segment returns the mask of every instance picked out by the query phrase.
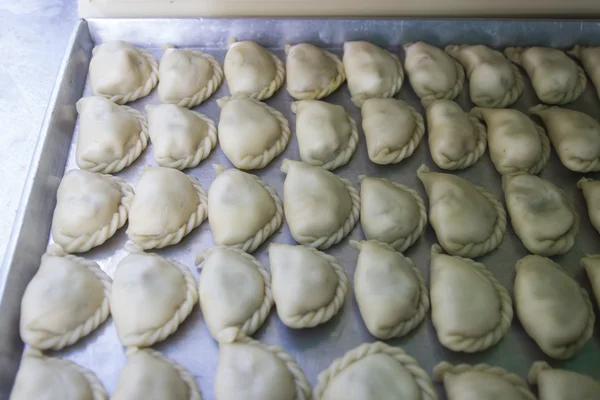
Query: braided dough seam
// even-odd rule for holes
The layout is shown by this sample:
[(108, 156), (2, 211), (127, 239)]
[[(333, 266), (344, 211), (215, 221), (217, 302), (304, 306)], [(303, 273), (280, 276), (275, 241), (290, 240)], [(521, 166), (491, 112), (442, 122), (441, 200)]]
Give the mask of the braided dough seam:
[(364, 102), (365, 101), (370, 98), (392, 98), (395, 94), (399, 92), (403, 84), (404, 80), (404, 71), (401, 63), (398, 56), (384, 49), (393, 59), (396, 65), (398, 73), (398, 77), (397, 78), (389, 90), (384, 92), (384, 93), (372, 95), (373, 94), (362, 93), (351, 97), (351, 101), (358, 107), (361, 108)]
[(268, 345), (246, 336), (238, 328), (232, 327), (221, 331), (218, 340), (220, 344), (227, 344), (240, 343), (255, 346), (271, 353), (282, 361), (293, 377), (295, 385), (295, 395), (294, 400), (311, 400), (311, 389), (310, 384), (297, 362), (285, 350), (278, 346)]
[(210, 254), (219, 249), (226, 249), (237, 254), (253, 264), (261, 275), (264, 285), (264, 292), (263, 301), (259, 308), (255, 310), (251, 317), (246, 320), (241, 326), (236, 326), (245, 336), (251, 336), (263, 325), (270, 313), (274, 302), (271, 287), (271, 276), (268, 270), (256, 258), (242, 250), (237, 248), (226, 246), (215, 246), (211, 248), (200, 252), (196, 257), (195, 263), (197, 266), (206, 260), (210, 255)]
[[(296, 92), (287, 88), (288, 93), (297, 100), (315, 100), (323, 98), (329, 95), (339, 88), (342, 83), (346, 80), (346, 77), (342, 61), (334, 54), (328, 51), (321, 49), (335, 64), (337, 72), (337, 76), (331, 80), (327, 87), (320, 88), (310, 92)], [(288, 44), (285, 47), (285, 53), (288, 54), (292, 46)]]
[[(460, 351), (470, 353), (482, 351), (491, 347), (498, 343), (506, 334), (510, 328), (513, 317), (513, 305), (512, 300), (508, 291), (493, 275), (483, 264), (474, 261), (470, 259), (458, 256), (452, 256), (465, 262), (488, 281), (495, 289), (500, 301), (500, 320), (497, 326), (483, 335), (478, 337), (468, 337), (458, 334), (454, 335), (447, 340), (438, 337), (442, 345), (454, 351)], [(434, 244), (431, 249), (431, 258), (442, 253), (442, 248), (438, 244)]]
[(515, 387), (524, 397), (527, 400), (536, 400), (535, 396), (529, 389), (526, 383), (522, 378), (515, 374), (511, 373), (500, 367), (492, 366), (485, 364), (470, 365), (466, 364), (452, 365), (447, 362), (441, 362), (435, 366), (433, 371), (434, 381), (443, 382), (444, 375), (448, 374), (460, 374), (473, 371), (494, 375), (495, 375), (505, 380)]
[(474, 129), (477, 136), (476, 145), (473, 151), (466, 154), (462, 157), (456, 160), (452, 160), (442, 154), (436, 154), (434, 158), (434, 153), (431, 154), (434, 161), (441, 169), (450, 170), (463, 169), (474, 165), (485, 153), (487, 146), (487, 131), (485, 125), (479, 121), (479, 119), (472, 115), (466, 115)]
[(107, 180), (112, 181), (118, 185), (121, 193), (120, 203), (117, 210), (113, 215), (110, 221), (100, 229), (92, 233), (74, 237), (58, 232), (52, 235), (54, 242), (63, 248), (64, 252), (69, 253), (82, 253), (87, 251), (104, 243), (115, 234), (117, 230), (124, 226), (125, 222), (127, 221), (129, 209), (133, 200), (134, 192), (131, 186), (123, 179), (119, 177), (106, 174), (102, 174), (102, 177)]
[(133, 235), (128, 232), (128, 236), (133, 243), (131, 246), (132, 250), (136, 248), (146, 250), (156, 248), (161, 248), (178, 243), (195, 228), (199, 226), (207, 217), (207, 194), (205, 190), (198, 181), (191, 177), (186, 175), (189, 180), (198, 194), (199, 202), (197, 208), (190, 216), (187, 223), (183, 225), (177, 230), (166, 234), (158, 238), (154, 238), (144, 235)]
[[(32, 333), (46, 333), (46, 338), (40, 341), (33, 343), (27, 339), (27, 344), (34, 348), (43, 350), (48, 349), (59, 350), (65, 347), (72, 345), (80, 339), (88, 335), (102, 324), (108, 317), (110, 313), (110, 297), (112, 289), (112, 280), (99, 266), (96, 262), (65, 253), (61, 247), (57, 245), (50, 245), (45, 254), (64, 258), (77, 264), (83, 268), (86, 268), (93, 273), (103, 286), (104, 297), (101, 304), (91, 316), (76, 327), (64, 334), (56, 335), (44, 330), (39, 331), (35, 330), (25, 329)], [(21, 334), (22, 339), (25, 335)]]
[(372, 343), (365, 343), (347, 352), (341, 357), (334, 360), (330, 366), (319, 374), (318, 378), (318, 382), (314, 389), (313, 394), (314, 400), (320, 400), (323, 396), (328, 386), (341, 372), (355, 363), (369, 356), (377, 354), (384, 354), (392, 358), (410, 373), (415, 381), (421, 392), (421, 396), (422, 400), (437, 400), (438, 397), (429, 376), (421, 367), (417, 361), (402, 349), (390, 346), (382, 342), (376, 342)]

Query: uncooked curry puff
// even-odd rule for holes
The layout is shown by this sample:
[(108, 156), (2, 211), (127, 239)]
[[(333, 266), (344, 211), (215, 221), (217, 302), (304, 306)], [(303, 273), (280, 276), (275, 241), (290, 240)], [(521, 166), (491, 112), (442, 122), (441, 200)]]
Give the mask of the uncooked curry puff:
[(535, 396), (529, 389), (526, 382), (522, 378), (499, 367), (485, 364), (471, 365), (466, 364), (452, 365), (446, 362), (443, 362), (435, 366), (433, 373), (435, 381), (443, 382), (447, 400), (464, 400), (468, 399), (487, 400), (495, 400), (500, 399), (509, 400), (536, 400)]
[(219, 334), (219, 359), (214, 382), (215, 400), (281, 400), (285, 399), (296, 400), (311, 400), (311, 394), (310, 385), (303, 372), (293, 358), (280, 347), (267, 345), (247, 337), (238, 328), (228, 328)]
[(429, 147), (432, 158), (438, 167), (448, 170), (467, 168), (477, 162), (484, 155), (487, 145), (486, 127), (476, 118), (468, 113), (464, 112), (458, 104), (450, 100), (437, 100), (430, 105), (426, 111), (428, 130), (428, 137)]
[(590, 298), (586, 291), (559, 265), (547, 258), (535, 255), (528, 255), (517, 262), (514, 288), (515, 308), (520, 321), (528, 334), (538, 345), (544, 353), (550, 357), (563, 360), (569, 359), (578, 353), (593, 333), (595, 317)]
[(24, 352), (10, 397), (11, 400), (52, 399), (103, 400), (107, 400), (108, 396), (100, 381), (93, 372), (70, 361), (65, 359), (44, 356), (40, 351), (28, 348)]
[(582, 178), (577, 182), (577, 186), (582, 190), (584, 198), (586, 202), (587, 206), (589, 219), (591, 223), (598, 232), (600, 232), (600, 181), (586, 178)]
[(423, 118), (415, 109), (403, 101), (395, 99), (388, 99), (373, 98), (365, 100), (361, 110), (362, 118), (362, 125), (366, 141), (368, 154), (371, 161), (378, 164), (388, 164), (397, 163), (412, 155), (420, 143), (425, 133)]
[(579, 230), (579, 216), (565, 192), (548, 180), (528, 174), (503, 175), (502, 182), (506, 204), (513, 228), (524, 245), (531, 253), (546, 256), (561, 254), (568, 252), (574, 244), (576, 236)]
[(392, 97), (401, 89), (404, 78), (404, 74), (401, 63), (396, 55), (375, 45), (365, 41), (352, 41), (344, 43), (343, 65), (347, 77), (348, 85), (352, 101), (356, 106), (361, 107), (365, 100), (371, 98), (388, 98)]
[(196, 266), (203, 262), (199, 285), (199, 302), (202, 310), (203, 318), (213, 338), (217, 339), (220, 332), (224, 329), (230, 327), (238, 327), (245, 335), (250, 336), (259, 329), (268, 317), (273, 305), (273, 298), (271, 290), (271, 276), (265, 267), (252, 256), (239, 249), (223, 246), (215, 246), (198, 254), (196, 258)]
[(544, 360), (533, 363), (528, 375), (529, 383), (538, 387), (538, 395), (540, 400), (569, 400), (573, 399), (582, 400), (596, 400), (600, 398), (600, 382), (588, 376), (574, 372), (561, 369), (552, 369)]
[(286, 44), (285, 51), (287, 55), (286, 68), (286, 84), (288, 93), (293, 97), (298, 100), (321, 99), (331, 94), (344, 82), (346, 78), (342, 61), (334, 54), (308, 43), (302, 43), (291, 46)]
[(503, 51), (510, 61), (523, 67), (529, 76), (536, 94), (541, 101), (547, 104), (565, 104), (575, 101), (585, 90), (587, 79), (582, 68), (577, 65), (575, 61), (566, 55), (563, 51), (546, 47), (508, 47)]
[(43, 256), (38, 271), (26, 288), (21, 301), (20, 333), (23, 341), (30, 346), (36, 348), (57, 350), (72, 344), (93, 331), (109, 317), (109, 303), (112, 281), (102, 270), (96, 262), (65, 254), (61, 250), (53, 251), (52, 246), (48, 253)]
[(139, 252), (130, 254), (120, 261), (115, 272), (110, 303), (113, 318), (119, 339), (124, 346), (145, 347), (151, 346), (155, 343), (163, 340), (176, 331), (178, 327), (187, 317), (191, 312), (198, 299), (198, 292), (195, 278), (187, 267), (173, 260), (164, 258), (156, 254)]
[(191, 108), (200, 104), (210, 97), (219, 87), (223, 79), (223, 71), (217, 60), (212, 56), (199, 50), (187, 50), (170, 47), (165, 49), (164, 53), (160, 61), (159, 74), (158, 94), (162, 102), (175, 104), (181, 107)]
[(550, 156), (550, 141), (543, 128), (535, 123), (526, 115), (515, 109), (503, 109), (483, 108), (475, 107), (469, 113), (485, 122), (487, 126), (487, 134), (489, 153), (496, 170), (501, 174), (522, 173), (538, 174), (545, 166)]
[(218, 127), (218, 136), (221, 148), (227, 157), (236, 168), (247, 170), (263, 168), (285, 150), (290, 138), (290, 130), (288, 121), (280, 112), (257, 100), (247, 97), (224, 97), (216, 101), (221, 109), (220, 119)]
[(600, 255), (589, 255), (581, 259), (581, 264), (585, 269), (598, 305), (600, 306)]
[(415, 359), (398, 347), (393, 347), (381, 342), (365, 343), (349, 351), (342, 357), (334, 360), (330, 366), (319, 374), (317, 384), (313, 392), (313, 400), (389, 400), (393, 399), (420, 400), (437, 400), (437, 394), (428, 375)]
[(282, 85), (285, 75), (285, 68), (283, 62), (274, 54), (253, 41), (242, 41), (238, 42), (234, 39), (229, 45), (224, 62), (224, 70), (229, 90), (232, 96), (244, 95), (259, 100), (265, 100), (271, 97)]
[(274, 189), (256, 175), (250, 174), (234, 169), (225, 170), (222, 166), (214, 165), (216, 176), (208, 192), (208, 216), (214, 243), (220, 245), (237, 247), (247, 252), (252, 252), (279, 229), (282, 223), (284, 213), (282, 202)]
[(433, 245), (431, 249), (430, 274), (432, 321), (442, 345), (454, 351), (461, 351), (470, 353), (485, 350), (493, 346), (501, 340), (509, 330), (513, 316), (512, 300), (508, 292), (495, 278), (485, 265), (466, 258), (442, 254), (440, 245)]
[(422, 234), (427, 224), (427, 212), (423, 200), (417, 192), (407, 186), (382, 178), (369, 177), (362, 175), (358, 177), (361, 181), (360, 194), (361, 203), (360, 218), (362, 230), (368, 240), (374, 240), (389, 244), (398, 251), (402, 252), (416, 242)]
[(129, 224), (127, 232), (129, 239), (142, 249), (160, 248), (180, 242), (182, 238), (203, 222), (207, 215), (207, 194), (200, 184), (193, 178), (173, 169), (161, 167), (146, 167), (135, 189), (136, 193), (130, 209)]
[(407, 75), (413, 89), (420, 99), (424, 107), (428, 107), (432, 102), (438, 99), (453, 99), (459, 95), (463, 88), (465, 77), (464, 70), (460, 63), (452, 58), (442, 50), (423, 42), (417, 42), (404, 45), (406, 56), (404, 66)]
[(424, 318), (429, 308), (429, 296), (425, 282), (419, 270), (412, 260), (385, 243), (371, 240), (362, 242), (350, 241), (351, 245), (360, 251), (354, 276), (354, 289), (356, 298), (362, 318), (371, 334), (380, 339), (387, 339), (404, 336), (414, 329)]
[(483, 255), (497, 248), (502, 241), (506, 230), (506, 213), (501, 203), (484, 188), (477, 186), (460, 177), (449, 174), (432, 172), (423, 164), (417, 171), (417, 175), (422, 182), (429, 198), (429, 220), (436, 233), (438, 241), (445, 251), (452, 255), (473, 258)]
[(133, 163), (147, 146), (149, 136), (146, 118), (139, 111), (127, 106), (120, 106), (102, 97), (94, 96), (81, 98), (77, 103), (76, 107), (79, 114), (79, 130), (77, 135), (76, 152), (76, 162), (79, 167), (93, 172), (110, 173), (118, 172)]
[(299, 243), (321, 249), (326, 249), (339, 242), (352, 231), (359, 218), (360, 206), (360, 200), (358, 192), (351, 182), (339, 177), (328, 171), (302, 162), (288, 160), (284, 160), (280, 169), (287, 174), (284, 184), (284, 213), (293, 238)]
[(296, 136), (301, 160), (312, 165), (316, 165), (328, 170), (333, 170), (348, 163), (356, 150), (358, 139), (358, 129), (356, 123), (345, 110), (342, 106), (315, 100), (304, 100), (292, 103), (291, 109), (296, 115)]
[(110, 400), (129, 400), (134, 399), (157, 400), (167, 399), (172, 400), (202, 400), (200, 392), (192, 374), (179, 364), (167, 358), (157, 351), (150, 349), (129, 348), (126, 352), (127, 360), (123, 369), (120, 373), (114, 392)]
[(75, 169), (67, 172), (63, 177), (57, 191), (57, 201), (53, 216), (51, 232), (53, 240), (68, 253), (74, 253), (85, 252), (106, 242), (120, 228), (125, 224), (134, 195), (133, 189), (123, 179), (118, 177)]
[(590, 78), (596, 89), (598, 96), (600, 96), (600, 47), (592, 47), (576, 45), (566, 53), (578, 58), (581, 62), (585, 71)]
[(582, 112), (560, 107), (548, 107), (541, 104), (530, 109), (530, 113), (540, 117), (544, 123), (551, 141), (563, 165), (572, 171), (581, 172), (600, 171), (600, 124), (597, 120)]
[(149, 51), (135, 47), (123, 41), (113, 40), (101, 44), (93, 48), (89, 69), (89, 75), (91, 90), (94, 95), (102, 96), (118, 104), (124, 104), (148, 95), (158, 82), (158, 63)]
[(345, 300), (348, 284), (345, 271), (336, 259), (332, 256), (312, 248), (300, 245), (296, 246), (284, 244), (270, 244), (269, 249), (269, 256), (272, 279), (272, 291), (277, 310), (278, 316), (285, 325), (291, 328), (308, 328), (327, 322), (339, 311)]
[(470, 99), (473, 103), (481, 107), (503, 108), (512, 104), (522, 95), (524, 88), (523, 77), (517, 66), (510, 62), (501, 52), (482, 45), (449, 45), (444, 48), (446, 52), (461, 63), (465, 69), (469, 82)]

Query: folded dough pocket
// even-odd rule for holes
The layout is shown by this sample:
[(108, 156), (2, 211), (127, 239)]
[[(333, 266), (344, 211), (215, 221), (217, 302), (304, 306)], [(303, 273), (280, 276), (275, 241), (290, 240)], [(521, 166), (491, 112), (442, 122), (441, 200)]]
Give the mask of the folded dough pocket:
[(108, 173), (118, 172), (132, 164), (146, 147), (149, 137), (146, 117), (138, 111), (128, 106), (120, 106), (101, 96), (83, 97), (75, 104), (79, 115), (79, 127), (76, 144), (76, 162), (79, 167), (93, 172)]
[(315, 100), (305, 100), (292, 103), (291, 109), (296, 115), (296, 134), (301, 161), (309, 164), (319, 166), (327, 170), (333, 170), (348, 163), (355, 151), (359, 137), (356, 123), (345, 110), (342, 106)]
[(540, 400), (569, 400), (573, 399), (582, 400), (594, 400), (600, 398), (600, 382), (588, 376), (567, 370), (559, 369), (552, 369), (545, 361), (538, 361), (533, 363), (529, 372), (528, 377), (530, 384), (538, 387), (538, 395)]
[(596, 89), (597, 94), (600, 96), (600, 47), (584, 46), (576, 45), (566, 53), (579, 59), (583, 65), (584, 70), (591, 79)]
[(600, 181), (586, 178), (581, 178), (577, 183), (578, 188), (582, 190), (584, 198), (587, 204), (588, 214), (590, 221), (596, 230), (600, 233)]
[(299, 243), (321, 249), (326, 249), (339, 242), (350, 233), (359, 219), (360, 205), (359, 193), (349, 180), (340, 178), (327, 170), (298, 161), (284, 160), (281, 167), (282, 171), (287, 174), (284, 184), (284, 210), (286, 219), (293, 238)]
[(577, 354), (592, 335), (594, 327), (595, 317), (590, 298), (586, 291), (559, 265), (548, 258), (535, 255), (529, 255), (516, 262), (516, 268), (517, 272), (514, 285), (514, 294), (516, 312), (521, 323), (527, 333), (538, 345), (544, 353), (550, 357), (563, 360), (571, 358)]
[(502, 182), (506, 204), (513, 229), (524, 245), (531, 253), (546, 256), (564, 254), (569, 251), (575, 242), (575, 238), (579, 230), (580, 222), (579, 216), (566, 193), (551, 182), (533, 175), (525, 174), (503, 175)]
[(221, 148), (229, 160), (236, 168), (245, 170), (260, 169), (268, 165), (271, 161), (285, 150), (291, 135), (288, 121), (280, 112), (257, 100), (246, 97), (224, 97), (217, 100), (217, 103), (221, 109), (220, 120), (218, 126), (218, 137)]
[(429, 199), (429, 219), (440, 244), (445, 251), (452, 255), (473, 258), (483, 255), (497, 248), (502, 242), (506, 229), (506, 213), (501, 203), (484, 188), (477, 186), (462, 178), (451, 174), (431, 172), (427, 166), (421, 165), (417, 171), (418, 178), (422, 181)]
[(585, 269), (597, 301), (598, 305), (600, 305), (600, 255), (589, 255), (581, 259), (581, 264)]
[(278, 316), (285, 325), (292, 328), (308, 328), (327, 322), (339, 311), (345, 300), (348, 283), (346, 274), (344, 269), (334, 257), (309, 247), (283, 244), (270, 244), (269, 249), (269, 257), (272, 276), (272, 291), (277, 310)]

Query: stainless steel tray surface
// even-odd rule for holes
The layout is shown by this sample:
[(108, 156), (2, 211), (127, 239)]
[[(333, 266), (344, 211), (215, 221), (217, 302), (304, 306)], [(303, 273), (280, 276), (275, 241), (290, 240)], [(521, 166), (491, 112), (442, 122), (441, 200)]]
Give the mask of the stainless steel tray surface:
[[(10, 392), (22, 350), (18, 329), (19, 306), (23, 291), (39, 265), (39, 259), (47, 246), (56, 190), (64, 171), (75, 168), (75, 140), (77, 136), (75, 102), (82, 96), (91, 95), (86, 76), (93, 45), (107, 40), (120, 39), (151, 50), (158, 59), (162, 53), (161, 46), (167, 44), (201, 49), (223, 61), (229, 37), (254, 40), (271, 49), (284, 60), (283, 45), (308, 41), (327, 48), (340, 55), (345, 40), (367, 40), (387, 48), (404, 58), (401, 43), (422, 40), (440, 46), (452, 43), (484, 44), (499, 48), (509, 45), (542, 45), (564, 48), (576, 43), (600, 45), (600, 25), (594, 22), (436, 20), (325, 20), (255, 19), (113, 20), (81, 20), (73, 35), (38, 144), (15, 228), (0, 278), (0, 396), (6, 398)], [(508, 334), (499, 344), (486, 351), (474, 354), (455, 353), (440, 346), (429, 316), (407, 337), (387, 342), (408, 351), (430, 374), (435, 364), (444, 360), (453, 363), (486, 363), (500, 366), (523, 377), (534, 360), (548, 360), (551, 365), (585, 373), (600, 380), (600, 331), (598, 323), (593, 337), (577, 356), (565, 362), (547, 359), (525, 332), (516, 317)], [(281, 323), (274, 311), (254, 337), (264, 342), (283, 346), (297, 361), (313, 385), (318, 375), (336, 358), (362, 343), (375, 341), (362, 322), (351, 287), (345, 303), (339, 314), (326, 324), (311, 329), (291, 330)], [(213, 380), (218, 360), (218, 346), (203, 323), (201, 310), (197, 307), (174, 335), (154, 347), (187, 368), (195, 376), (205, 399), (214, 399)], [(74, 361), (94, 371), (111, 394), (125, 361), (124, 350), (118, 340), (113, 322), (109, 320), (95, 332), (75, 345), (54, 354)], [(600, 253), (599, 235), (590, 224), (583, 197), (575, 182), (583, 175), (566, 170), (553, 151), (550, 161), (541, 175), (566, 190), (580, 212), (582, 223), (575, 245), (567, 255), (553, 258), (573, 274), (591, 294), (591, 288), (578, 261), (587, 254)], [(362, 132), (359, 147), (349, 164), (335, 171), (337, 175), (349, 179), (358, 187), (360, 174), (389, 178), (415, 189), (427, 200), (422, 185), (416, 176), (416, 170), (423, 162), (436, 171), (425, 137), (412, 157), (396, 165), (378, 166), (368, 159)], [(499, 249), (479, 258), (512, 293), (516, 261), (528, 253), (510, 227)], [(156, 252), (182, 262), (200, 276), (194, 265), (195, 254), (213, 244), (209, 225), (207, 220), (180, 243)], [(118, 262), (127, 254), (123, 248), (127, 238), (123, 227), (109, 242), (83, 255), (98, 262), (109, 275), (113, 276)], [(487, 155), (473, 166), (454, 173), (484, 187), (503, 201), (500, 178)], [(255, 172), (283, 195), (284, 174), (279, 170), (283, 158), (299, 159), (297, 142), (294, 134), (287, 149), (266, 168)], [(424, 235), (405, 254), (413, 259), (425, 277), (429, 278), (429, 250), (437, 239), (429, 226)], [(214, 177), (213, 162), (232, 167), (218, 145), (212, 155), (197, 167), (184, 172), (194, 177), (208, 190)], [(358, 253), (346, 240), (326, 251), (338, 259), (352, 280)], [(600, 119), (600, 104), (592, 84), (575, 103), (567, 105)], [(135, 187), (144, 165), (155, 164), (150, 146), (136, 162), (118, 174)], [(295, 118), (290, 109), (291, 98), (283, 88), (265, 103), (282, 112), (295, 130)], [(350, 101), (346, 85), (324, 100), (343, 106), (360, 125), (360, 111)], [(285, 225), (253, 254), (268, 267), (267, 246), (271, 242), (295, 243)], [(195, 109), (218, 121), (220, 112), (215, 100), (228, 94), (225, 82), (212, 98)], [(528, 81), (525, 93), (513, 107), (524, 111), (538, 102)], [(398, 97), (423, 111), (418, 99), (406, 81)], [(130, 105), (143, 111), (146, 104), (160, 102), (155, 90), (151, 95)], [(466, 86), (457, 101), (466, 111), (472, 107)], [(357, 225), (348, 238), (365, 239), (361, 227)], [(597, 179), (600, 174), (586, 174)]]

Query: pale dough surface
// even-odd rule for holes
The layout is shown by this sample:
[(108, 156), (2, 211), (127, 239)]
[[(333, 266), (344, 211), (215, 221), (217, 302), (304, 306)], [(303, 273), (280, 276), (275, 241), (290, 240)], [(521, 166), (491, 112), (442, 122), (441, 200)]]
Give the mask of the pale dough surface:
[(404, 45), (406, 55), (404, 67), (412, 88), (421, 100), (422, 104), (426, 107), (437, 99), (452, 99), (456, 97), (462, 89), (464, 82), (464, 71), (461, 65), (442, 50), (423, 42), (418, 42)]
[(516, 265), (517, 274), (515, 279), (514, 292), (516, 311), (520, 321), (528, 334), (549, 357), (560, 359), (568, 359), (578, 352), (592, 334), (594, 321), (594, 316), (588, 296), (572, 277), (567, 274), (561, 267), (550, 259), (534, 255), (529, 255), (518, 261)]
[(581, 178), (577, 183), (578, 187), (582, 190), (585, 201), (586, 201), (589, 219), (592, 224), (597, 231), (600, 232), (600, 181), (585, 178)]
[(399, 91), (403, 82), (404, 74), (400, 63), (397, 56), (371, 43), (364, 41), (352, 41), (344, 43), (344, 53), (342, 59), (350, 93), (353, 102), (360, 107), (365, 100), (371, 98), (384, 98), (393, 97), (395, 93)]
[(483, 120), (487, 126), (487, 134), (489, 153), (496, 170), (501, 174), (507, 174), (521, 172), (536, 174), (542, 170), (548, 160), (550, 151), (549, 140), (542, 128), (536, 124), (526, 115), (519, 110), (513, 109), (473, 108), (471, 114)]
[(581, 265), (585, 268), (598, 305), (600, 305), (600, 255), (589, 255), (581, 259)]
[(576, 45), (574, 48), (567, 52), (567, 53), (580, 59), (585, 71), (592, 81), (596, 89), (597, 94), (600, 96), (600, 47), (589, 47)]
[(336, 89), (345, 79), (342, 62), (337, 56), (313, 45), (308, 43), (303, 43), (286, 47), (287, 58), (286, 63), (286, 82), (287, 90), (291, 96), (299, 100), (312, 99), (319, 99), (328, 95)]
[(573, 245), (579, 229), (579, 217), (566, 193), (550, 181), (536, 176), (522, 173), (515, 175), (504, 175), (502, 181), (506, 204), (513, 228), (523, 244), (531, 253), (546, 256), (566, 253)]
[(378, 164), (384, 164), (397, 163), (413, 154), (424, 136), (424, 130), (423, 117), (412, 107), (404, 101), (395, 99), (370, 98), (364, 101), (361, 110), (363, 129), (367, 146), (367, 150), (370, 160)]
[(573, 399), (582, 400), (596, 400), (600, 398), (600, 382), (588, 376), (574, 372), (562, 369), (552, 369), (546, 362), (538, 361), (533, 364), (529, 373), (529, 380), (531, 384), (538, 386), (538, 393), (540, 400), (569, 400)]

